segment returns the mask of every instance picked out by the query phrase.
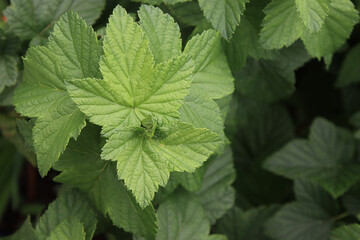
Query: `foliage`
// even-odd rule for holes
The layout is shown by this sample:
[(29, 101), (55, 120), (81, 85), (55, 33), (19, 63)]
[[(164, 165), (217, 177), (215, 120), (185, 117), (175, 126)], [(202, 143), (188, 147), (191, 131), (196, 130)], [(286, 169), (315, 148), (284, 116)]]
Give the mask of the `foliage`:
[[(202, 240), (354, 240), (360, 238), (360, 169), (359, 158), (360, 118), (360, 79), (357, 65), (360, 60), (358, 17), (359, 1), (342, 0), (52, 0), (0, 0), (0, 131), (0, 217), (0, 239), (61, 240), (71, 239)], [(32, 198), (37, 173), (48, 186), (39, 190), (48, 195), (43, 203)], [(17, 215), (21, 216), (22, 227), (12, 224), (4, 233), (3, 223)]]

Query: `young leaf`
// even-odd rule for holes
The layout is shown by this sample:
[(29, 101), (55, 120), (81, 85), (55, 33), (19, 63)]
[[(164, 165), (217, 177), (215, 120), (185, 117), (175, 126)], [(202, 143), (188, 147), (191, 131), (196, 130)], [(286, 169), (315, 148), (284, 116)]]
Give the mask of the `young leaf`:
[(11, 0), (11, 6), (5, 9), (4, 13), (7, 19), (7, 23), (12, 31), (16, 33), (20, 38), (29, 40), (36, 36), (40, 36), (47, 32), (52, 26), (54, 22), (59, 19), (61, 15), (70, 10), (77, 12), (80, 16), (84, 18), (88, 24), (94, 23), (101, 13), (102, 9), (105, 5), (105, 0), (52, 0)]
[(14, 102), (17, 111), (24, 115), (37, 118), (33, 132), (34, 145), (37, 156), (39, 170), (42, 176), (46, 175), (52, 165), (56, 162), (66, 146), (71, 137), (76, 138), (85, 124), (85, 116), (79, 110), (70, 98), (66, 90), (64, 80), (76, 78), (95, 77), (99, 77), (98, 65), (99, 59), (102, 52), (101, 48), (96, 38), (94, 31), (86, 25), (85, 21), (80, 19), (75, 13), (69, 13), (64, 15), (56, 25), (49, 41), (48, 47), (41, 47), (31, 48), (28, 52), (24, 61), (25, 67), (23, 81), (15, 91)]
[(310, 131), (309, 141), (303, 140), (295, 140), (289, 143), (279, 151), (268, 158), (264, 165), (266, 169), (292, 179), (300, 178), (304, 179), (306, 178), (321, 185), (326, 190), (334, 197), (338, 197), (350, 188), (359, 178), (357, 173), (360, 168), (359, 164), (353, 162), (354, 150), (354, 142), (351, 133), (341, 128), (337, 128), (333, 124), (322, 118), (317, 118), (312, 125)]
[(268, 207), (262, 207), (251, 209), (247, 211), (243, 211), (236, 207), (230, 210), (219, 222), (217, 226), (217, 232), (225, 234), (229, 237), (229, 240), (248, 239), (254, 239), (268, 240), (269, 238), (265, 235), (264, 230), (264, 225), (269, 218), (274, 215), (274, 214), (278, 208), (277, 206), (270, 206)]
[(195, 128), (191, 125), (186, 123), (174, 123), (167, 126), (165, 137), (161, 136), (150, 138), (146, 135), (145, 130), (141, 129), (138, 131), (123, 129), (119, 130), (111, 136), (103, 148), (102, 157), (107, 160), (117, 160), (117, 165), (118, 175), (120, 179), (124, 179), (126, 185), (133, 193), (142, 208), (149, 205), (154, 196), (154, 193), (158, 190), (158, 186), (165, 186), (169, 177), (170, 171), (181, 171), (192, 172), (203, 164), (214, 151), (216, 151), (221, 141), (219, 136), (206, 129)]
[(345, 43), (346, 39), (349, 38), (354, 26), (359, 20), (358, 13), (353, 4), (350, 0), (333, 0), (330, 4), (328, 17), (326, 18), (322, 28), (320, 32), (316, 32), (312, 33), (308, 30), (303, 32), (302, 37), (301, 37), (307, 49), (311, 56), (319, 58), (325, 56), (334, 52)]
[(201, 206), (194, 197), (184, 192), (179, 192), (174, 195), (164, 203), (160, 205), (158, 212), (159, 224), (159, 230), (156, 239), (159, 240), (166, 240), (170, 239), (175, 240), (204, 240), (208, 237), (210, 230), (210, 225)]
[(201, 35), (197, 35), (190, 40), (185, 47), (184, 54), (189, 54), (194, 59), (195, 67), (191, 91), (197, 95), (201, 94), (205, 94), (212, 99), (218, 99), (226, 96), (230, 94), (234, 91), (233, 78), (222, 47), (221, 40), (214, 30), (206, 30)]
[(247, 0), (199, 0), (199, 4), (201, 9), (203, 10), (204, 14), (208, 21), (212, 24), (215, 29), (219, 31), (222, 36), (226, 39), (229, 40), (234, 32), (237, 25), (239, 25), (241, 15), (244, 11)]
[(135, 234), (145, 237), (147, 239), (154, 239), (157, 230), (155, 210), (151, 205), (144, 209), (141, 209), (130, 192), (126, 188), (122, 182), (118, 179), (115, 166), (111, 162), (104, 161), (100, 158), (101, 150), (100, 131), (96, 126), (89, 124), (82, 132), (76, 141), (72, 140), (64, 153), (56, 164), (54, 168), (62, 173), (55, 178), (55, 181), (68, 184), (78, 188), (85, 192), (87, 192), (97, 207), (103, 214), (108, 215), (115, 225)]
[(298, 12), (296, 8), (295, 0), (272, 0), (266, 7), (264, 11), (266, 15), (263, 21), (262, 26), (263, 26), (260, 32), (260, 42), (262, 46), (266, 49), (279, 49), (285, 46), (289, 46), (299, 38), (304, 30), (304, 27), (302, 23)]
[(41, 217), (36, 227), (36, 233), (39, 240), (45, 239), (49, 239), (55, 230), (55, 234), (65, 227), (70, 225), (66, 224), (57, 229), (65, 221), (71, 221), (75, 218), (83, 224), (86, 235), (86, 240), (90, 240), (94, 234), (97, 222), (96, 216), (92, 209), (90, 204), (85, 196), (79, 192), (75, 190), (71, 190), (61, 195), (53, 202), (49, 205), (47, 210)]
[(46, 239), (49, 240), (74, 240), (72, 239), (81, 240), (85, 240), (85, 235), (84, 228), (80, 221), (75, 218), (72, 218), (74, 219), (65, 220), (61, 223), (52, 231), (50, 237)]
[(172, 17), (168, 14), (164, 14), (159, 8), (151, 7), (153, 6), (142, 5), (138, 13), (140, 20), (140, 25), (148, 37), (151, 51), (154, 55), (154, 59), (156, 64), (167, 61), (174, 57), (176, 57), (181, 54), (182, 48), (181, 35), (179, 27), (174, 21)]
[(330, 0), (295, 0), (297, 8), (300, 14), (300, 16), (304, 24), (310, 32), (316, 32), (320, 31), (328, 14), (329, 10)]
[(330, 240), (358, 240), (360, 235), (360, 225), (358, 224), (350, 224), (352, 225), (348, 225), (340, 227), (332, 231), (330, 236)]
[(298, 202), (295, 202), (287, 204), (283, 207), (266, 223), (265, 228), (266, 234), (271, 237), (275, 239), (290, 240), (327, 240), (329, 236), (333, 223), (331, 217), (323, 210), (316, 205), (315, 204)]
[(89, 79), (68, 81), (67, 88), (72, 98), (83, 112), (89, 117), (92, 122), (104, 127), (103, 132), (107, 133), (123, 125), (138, 126), (143, 119), (150, 114), (164, 119), (171, 120), (179, 117), (178, 108), (182, 105), (184, 97), (188, 94), (192, 79), (193, 63), (189, 56), (183, 54), (160, 64), (154, 67), (154, 60), (149, 47), (149, 42), (141, 28), (123, 8), (119, 6), (115, 10), (109, 21), (104, 42), (105, 53), (99, 66), (105, 80)]

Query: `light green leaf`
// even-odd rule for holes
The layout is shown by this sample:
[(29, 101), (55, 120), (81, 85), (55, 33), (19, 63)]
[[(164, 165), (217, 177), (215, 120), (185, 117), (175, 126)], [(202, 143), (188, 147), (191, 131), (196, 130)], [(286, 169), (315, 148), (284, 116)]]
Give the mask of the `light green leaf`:
[(162, 12), (159, 8), (151, 7), (153, 6), (142, 5), (138, 13), (140, 20), (140, 25), (148, 37), (151, 51), (154, 55), (154, 59), (157, 64), (168, 60), (181, 54), (182, 49), (181, 35), (179, 27), (171, 16)]
[(360, 82), (360, 77), (358, 73), (358, 66), (357, 62), (360, 61), (360, 43), (350, 50), (350, 51), (346, 56), (345, 60), (342, 64), (337, 80), (335, 84), (336, 87), (346, 87), (346, 86)]
[(47, 210), (41, 217), (36, 227), (36, 233), (39, 240), (48, 239), (51, 235), (53, 231), (61, 231), (62, 228), (66, 227), (66, 225), (61, 227), (57, 230), (56, 229), (65, 221), (70, 221), (75, 218), (83, 224), (86, 235), (86, 239), (88, 240), (92, 239), (96, 227), (97, 221), (95, 213), (93, 212), (90, 204), (85, 196), (78, 191), (74, 190), (70, 190), (61, 195), (53, 202), (49, 205)]
[(331, 229), (333, 223), (330, 216), (323, 210), (314, 204), (308, 203), (293, 202), (286, 205), (279, 210), (267, 223), (265, 228), (267, 235), (275, 239), (290, 240), (328, 240)]
[(202, 185), (200, 190), (196, 193), (205, 211), (205, 213), (211, 224), (215, 223), (215, 221), (221, 217), (233, 206), (235, 199), (235, 190), (230, 186), (235, 180), (235, 170), (233, 164), (233, 159), (231, 150), (228, 146), (224, 152), (224, 153), (213, 158), (209, 159), (205, 166), (205, 172)]
[(338, 228), (332, 231), (330, 236), (330, 240), (359, 240), (360, 238), (360, 225), (358, 224), (353, 224), (349, 225), (346, 225)]
[(186, 123), (173, 123), (161, 129), (160, 126), (155, 132), (155, 136), (151, 138), (147, 136), (145, 131), (142, 127), (137, 130), (121, 129), (111, 136), (103, 148), (102, 157), (107, 160), (117, 160), (118, 177), (124, 180), (126, 185), (133, 193), (142, 208), (150, 204), (159, 186), (165, 186), (169, 177), (170, 171), (181, 171), (192, 172), (208, 159), (210, 155), (216, 151), (221, 141), (219, 136), (206, 129), (195, 128), (191, 125)]
[(181, 192), (174, 195), (169, 199), (165, 203), (161, 204), (158, 210), (159, 226), (159, 230), (157, 234), (156, 240), (204, 240), (208, 237), (210, 230), (210, 225), (201, 206), (194, 197), (184, 192)]
[(334, 125), (326, 120), (318, 117), (311, 126), (309, 140), (295, 140), (289, 143), (279, 151), (268, 158), (265, 164), (265, 168), (273, 172), (292, 179), (300, 178), (303, 179), (308, 179), (319, 184), (334, 197), (340, 196), (352, 186), (359, 178), (358, 173), (360, 166), (353, 161), (354, 153), (354, 141), (350, 132), (342, 128), (338, 128)]
[(191, 91), (197, 95), (201, 94), (205, 94), (212, 99), (218, 99), (231, 94), (234, 89), (233, 82), (233, 78), (222, 47), (221, 40), (214, 30), (206, 30), (201, 35), (197, 35), (188, 42), (183, 53), (189, 54), (194, 60), (195, 64), (194, 77)]
[(295, 0), (273, 0), (268, 4), (264, 10), (266, 15), (263, 21), (262, 26), (263, 26), (260, 32), (260, 42), (262, 46), (266, 49), (279, 49), (285, 46), (289, 46), (299, 38), (304, 30), (304, 27), (302, 23), (298, 12), (296, 8)]
[(295, 0), (297, 8), (300, 14), (300, 16), (304, 24), (310, 32), (316, 32), (320, 31), (328, 14), (329, 10), (330, 0)]
[(10, 236), (2, 238), (0, 238), (2, 240), (18, 240), (22, 239), (31, 240), (38, 240), (38, 238), (36, 235), (31, 223), (30, 218), (31, 217), (27, 217), (27, 218), (22, 225), (20, 229)]
[(56, 227), (51, 233), (51, 235), (46, 239), (49, 240), (85, 240), (85, 235), (84, 228), (80, 221), (75, 218), (73, 219), (65, 220)]
[(295, 75), (293, 71), (279, 64), (275, 61), (265, 60), (257, 60), (249, 58), (244, 68), (240, 71), (235, 74), (236, 80), (237, 89), (245, 96), (252, 99), (264, 102), (274, 102), (287, 97), (291, 95), (295, 89)]
[(230, 39), (235, 30), (236, 26), (238, 26), (240, 22), (241, 15), (244, 11), (247, 0), (199, 0), (199, 4), (201, 9), (203, 10), (204, 14), (207, 19), (213, 26), (217, 30), (218, 30), (223, 37), (228, 40)]
[(59, 19), (61, 15), (70, 10), (77, 12), (80, 16), (85, 19), (88, 24), (92, 24), (100, 15), (102, 10), (105, 5), (105, 0), (32, 0), (11, 0), (11, 6), (5, 9), (4, 13), (7, 18), (7, 23), (12, 31), (14, 31), (20, 38), (29, 40), (36, 36), (46, 36), (52, 27), (55, 21)]
[(55, 178), (55, 181), (68, 184), (88, 193), (90, 197), (97, 207), (103, 214), (107, 214), (113, 222), (115, 226), (123, 228), (128, 231), (150, 239), (154, 239), (157, 230), (155, 210), (150, 206), (142, 210), (135, 200), (131, 193), (127, 190), (122, 182), (118, 179), (114, 164), (104, 161), (100, 158), (101, 150), (100, 131), (96, 126), (89, 124), (82, 132), (76, 141), (72, 140), (64, 153), (56, 164), (55, 169), (63, 172)]
[(230, 210), (219, 222), (217, 226), (217, 232), (222, 233), (228, 236), (229, 240), (247, 239), (256, 240), (271, 240), (264, 234), (264, 225), (269, 218), (272, 217), (278, 208), (277, 206), (271, 206), (267, 207), (262, 207), (251, 209), (247, 211), (244, 211), (236, 207)]
[(159, 64), (154, 69), (154, 60), (149, 47), (149, 43), (141, 28), (125, 10), (120, 6), (115, 9), (109, 21), (104, 42), (105, 53), (99, 66), (105, 80), (89, 79), (68, 81), (67, 88), (72, 98), (83, 112), (96, 124), (103, 126), (103, 132), (107, 133), (123, 125), (137, 126), (147, 116), (151, 114), (164, 119), (171, 120), (179, 117), (178, 108), (182, 105), (184, 97), (188, 94), (192, 79), (193, 63), (189, 56), (183, 54)]
[(311, 56), (319, 58), (326, 55), (334, 53), (338, 48), (342, 46), (349, 37), (352, 31), (354, 26), (359, 20), (358, 13), (353, 4), (350, 0), (333, 0), (330, 5), (328, 18), (326, 18), (322, 28), (320, 32), (314, 33), (309, 32), (311, 31), (304, 31), (302, 35), (302, 39), (307, 49)]
[[(34, 145), (37, 155), (39, 170), (42, 176), (46, 175), (51, 166), (55, 163), (66, 146), (71, 137), (76, 138), (85, 124), (85, 116), (79, 110), (70, 98), (66, 90), (64, 80), (76, 78), (95, 77), (99, 76), (98, 64), (102, 51), (95, 34), (91, 28), (87, 27), (86, 23), (73, 13), (69, 13), (64, 15), (56, 25), (53, 33), (50, 37), (50, 41), (47, 47), (41, 47), (31, 48), (28, 52), (24, 61), (25, 67), (23, 81), (15, 91), (14, 102), (17, 111), (24, 115), (37, 118), (33, 133)], [(76, 44), (79, 42), (83, 44)]]

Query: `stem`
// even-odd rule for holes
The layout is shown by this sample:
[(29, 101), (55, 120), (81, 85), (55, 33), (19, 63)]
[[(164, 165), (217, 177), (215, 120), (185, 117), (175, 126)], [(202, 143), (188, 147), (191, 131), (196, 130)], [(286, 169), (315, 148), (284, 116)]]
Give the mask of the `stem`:
[(343, 212), (345, 213), (342, 213), (332, 218), (332, 222), (333, 220), (334, 222), (338, 220), (342, 219), (350, 215), (348, 212)]

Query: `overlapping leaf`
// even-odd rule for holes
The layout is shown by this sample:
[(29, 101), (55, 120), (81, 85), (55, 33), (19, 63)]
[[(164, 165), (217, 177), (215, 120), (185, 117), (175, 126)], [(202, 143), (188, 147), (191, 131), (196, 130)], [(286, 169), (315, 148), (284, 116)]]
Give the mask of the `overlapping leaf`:
[(70, 98), (66, 90), (64, 81), (76, 78), (95, 77), (99, 77), (98, 65), (99, 59), (102, 52), (101, 48), (96, 38), (94, 31), (86, 25), (85, 21), (80, 19), (75, 13), (69, 13), (64, 15), (56, 25), (47, 47), (41, 47), (31, 48), (28, 52), (24, 61), (25, 66), (23, 82), (16, 90), (14, 98), (14, 103), (17, 111), (26, 116), (37, 118), (33, 132), (34, 147), (37, 155), (39, 171), (43, 177), (59, 157), (71, 137), (75, 138), (79, 135), (80, 131), (85, 125), (85, 116), (79, 110)]

